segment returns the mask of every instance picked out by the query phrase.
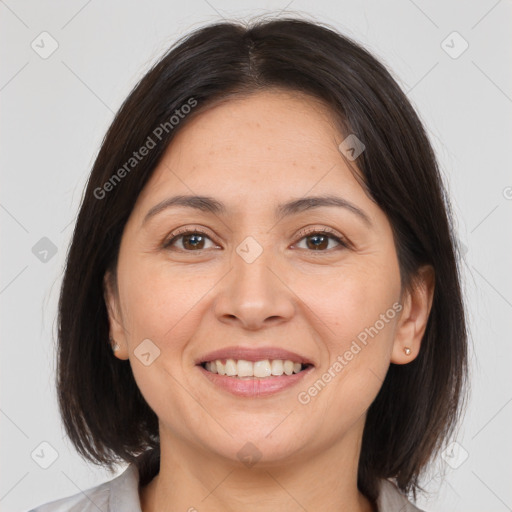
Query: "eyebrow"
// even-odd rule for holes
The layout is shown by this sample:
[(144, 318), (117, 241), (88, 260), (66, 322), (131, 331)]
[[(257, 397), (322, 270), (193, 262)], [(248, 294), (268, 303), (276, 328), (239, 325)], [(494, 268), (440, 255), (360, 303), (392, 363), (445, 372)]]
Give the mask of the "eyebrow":
[[(369, 217), (364, 211), (345, 199), (337, 196), (329, 195), (323, 195), (319, 196), (311, 196), (294, 200), (276, 205), (276, 217), (284, 217), (294, 215), (314, 208), (325, 207), (340, 207), (348, 210), (356, 215), (369, 226), (373, 226)], [(166, 199), (151, 208), (146, 215), (143, 221), (143, 225), (150, 219), (166, 209), (174, 207), (183, 207), (217, 215), (225, 215), (228, 211), (223, 203), (210, 196), (196, 195), (178, 195)]]

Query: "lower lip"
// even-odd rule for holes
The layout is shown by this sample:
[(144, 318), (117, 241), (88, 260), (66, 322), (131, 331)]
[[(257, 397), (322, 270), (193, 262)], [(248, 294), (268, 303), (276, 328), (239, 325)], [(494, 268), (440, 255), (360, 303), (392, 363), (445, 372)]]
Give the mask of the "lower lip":
[(214, 384), (237, 396), (254, 398), (272, 395), (291, 387), (299, 382), (315, 368), (312, 366), (296, 374), (289, 375), (275, 376), (264, 378), (241, 379), (236, 377), (225, 376), (210, 372), (198, 364), (199, 370)]

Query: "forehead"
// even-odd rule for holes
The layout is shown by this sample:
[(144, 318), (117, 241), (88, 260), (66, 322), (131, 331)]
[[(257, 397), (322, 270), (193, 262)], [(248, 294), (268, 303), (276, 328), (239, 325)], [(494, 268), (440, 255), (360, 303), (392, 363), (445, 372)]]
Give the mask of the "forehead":
[[(201, 113), (179, 131), (167, 151), (174, 162), (179, 155), (183, 161), (187, 161), (186, 156), (193, 156), (195, 162), (206, 160), (212, 164), (235, 158), (246, 161), (249, 167), (257, 171), (260, 160), (268, 166), (277, 159), (281, 162), (293, 162), (304, 156), (312, 157), (315, 151), (324, 153), (335, 135), (339, 138), (333, 114), (327, 106), (317, 99), (301, 93), (275, 90), (252, 93), (247, 97), (237, 97), (228, 99)], [(176, 150), (179, 146), (181, 155)]]
[(225, 100), (198, 114), (183, 126), (171, 142), (138, 200), (138, 204), (161, 200), (172, 193), (211, 195), (221, 198), (237, 200), (240, 205), (267, 205), (276, 198), (300, 197), (312, 192), (320, 194), (338, 191), (360, 196), (365, 193), (352, 174), (357, 171), (355, 163), (344, 158), (338, 147), (345, 137), (338, 128), (333, 112), (322, 101), (302, 93), (279, 90), (271, 90)]

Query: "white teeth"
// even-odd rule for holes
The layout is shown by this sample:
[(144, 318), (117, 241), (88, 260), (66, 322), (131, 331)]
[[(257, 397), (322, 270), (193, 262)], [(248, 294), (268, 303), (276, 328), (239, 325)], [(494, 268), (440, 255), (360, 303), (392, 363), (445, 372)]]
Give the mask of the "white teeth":
[(237, 375), (240, 377), (249, 377), (253, 376), (253, 365), (251, 362), (244, 360), (238, 360), (237, 365)]
[(263, 377), (267, 377), (271, 375), (271, 366), (269, 360), (265, 360), (261, 361), (258, 361), (253, 363), (253, 369), (255, 378), (256, 377), (262, 378)]
[(299, 373), (303, 368), (303, 364), (287, 360), (264, 360), (253, 362), (241, 359), (240, 360), (228, 359), (224, 363), (220, 360), (206, 362), (205, 366), (206, 370), (220, 375), (224, 375), (241, 378), (250, 378), (255, 377), (260, 378), (264, 378), (272, 376), (291, 375), (294, 373)]
[(271, 371), (272, 375), (276, 376), (280, 376), (284, 373), (283, 366), (283, 361), (281, 360), (273, 360), (271, 363)]
[(237, 373), (237, 365), (234, 359), (227, 359), (225, 366), (225, 371), (227, 376), (235, 376)]
[(212, 362), (207, 362), (206, 365), (205, 364), (207, 370), (213, 373), (217, 373), (216, 365), (216, 361), (210, 361)]

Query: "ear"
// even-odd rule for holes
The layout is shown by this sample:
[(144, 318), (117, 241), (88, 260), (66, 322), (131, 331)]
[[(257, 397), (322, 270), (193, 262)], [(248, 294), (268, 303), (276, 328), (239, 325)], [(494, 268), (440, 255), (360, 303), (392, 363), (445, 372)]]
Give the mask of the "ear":
[(113, 341), (119, 345), (119, 349), (113, 352), (114, 356), (123, 360), (128, 359), (128, 348), (125, 331), (119, 307), (119, 298), (114, 276), (111, 271), (107, 271), (104, 276), (103, 285), (104, 298), (108, 314), (110, 337)]
[[(402, 299), (403, 308), (400, 315), (396, 329), (394, 342), (391, 357), (391, 363), (398, 364), (407, 364), (416, 358), (419, 353), (421, 343), (427, 324), (433, 300), (435, 281), (435, 273), (432, 265), (425, 265), (419, 269), (417, 275), (413, 278), (413, 282), (410, 290), (406, 290)], [(406, 347), (410, 349), (409, 356), (405, 352)]]

